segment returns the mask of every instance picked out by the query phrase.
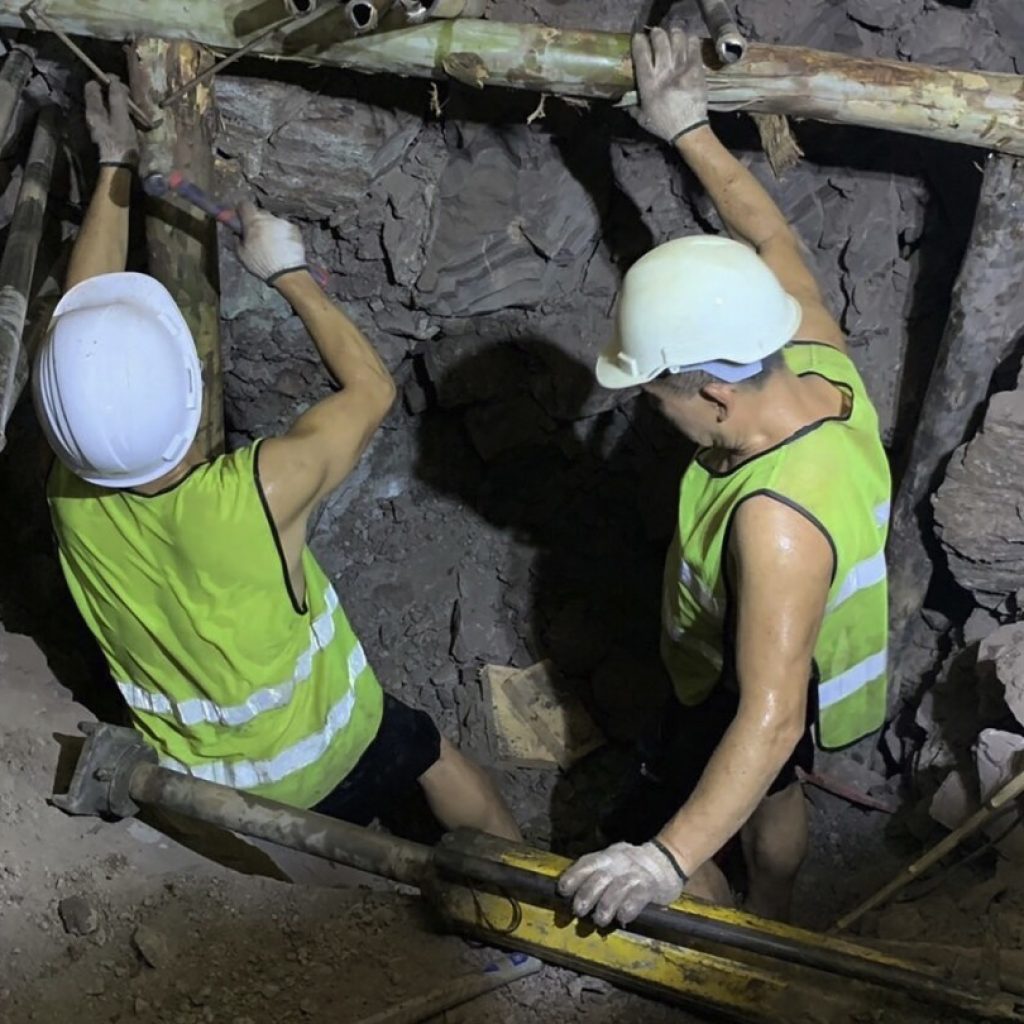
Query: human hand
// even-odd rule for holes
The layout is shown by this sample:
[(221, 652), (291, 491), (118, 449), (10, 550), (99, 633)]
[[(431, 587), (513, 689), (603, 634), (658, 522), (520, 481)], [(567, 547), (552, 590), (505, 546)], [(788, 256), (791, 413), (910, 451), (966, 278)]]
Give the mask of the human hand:
[(275, 280), (285, 274), (299, 270), (308, 269), (304, 242), (299, 228), (290, 222), (259, 209), (249, 200), (239, 204), (237, 211), (242, 227), (242, 238), (238, 247), (239, 258), (248, 271), (268, 284), (273, 284)]
[(560, 895), (573, 897), (573, 911), (580, 918), (593, 912), (595, 922), (605, 928), (615, 917), (623, 925), (631, 923), (648, 904), (668, 905), (680, 897), (687, 879), (673, 858), (659, 843), (649, 842), (640, 846), (619, 842), (602, 851), (584, 855), (562, 874), (558, 884)]
[(128, 88), (117, 77), (111, 76), (105, 104), (102, 87), (98, 81), (89, 81), (85, 87), (86, 121), (92, 138), (98, 149), (100, 166), (120, 166), (133, 168), (137, 166), (139, 158), (139, 145), (137, 131), (130, 117), (128, 104), (129, 94)]
[(632, 38), (632, 51), (640, 105), (633, 115), (641, 126), (671, 144), (681, 135), (707, 122), (708, 87), (698, 39), (688, 37), (682, 29), (675, 28), (669, 33), (656, 27), (647, 35), (640, 33)]

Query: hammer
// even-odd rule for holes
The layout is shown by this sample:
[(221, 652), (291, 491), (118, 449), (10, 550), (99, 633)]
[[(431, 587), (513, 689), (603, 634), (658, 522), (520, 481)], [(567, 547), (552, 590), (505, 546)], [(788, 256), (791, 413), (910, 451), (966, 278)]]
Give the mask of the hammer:
[[(183, 173), (177, 170), (172, 170), (167, 175), (157, 172), (146, 175), (141, 182), (146, 195), (156, 198), (164, 198), (171, 193), (190, 203), (220, 223), (225, 225), (238, 236), (242, 237), (242, 226), (235, 210), (221, 203), (196, 184), (185, 177)], [(326, 287), (329, 281), (329, 275), (322, 267), (309, 265), (310, 271), (321, 286)]]
[(157, 198), (164, 198), (169, 193), (173, 193), (231, 229), (238, 236), (242, 236), (242, 227), (235, 210), (220, 203), (193, 182), (187, 179), (180, 171), (173, 170), (168, 174), (152, 173), (143, 178), (142, 185), (147, 195)]

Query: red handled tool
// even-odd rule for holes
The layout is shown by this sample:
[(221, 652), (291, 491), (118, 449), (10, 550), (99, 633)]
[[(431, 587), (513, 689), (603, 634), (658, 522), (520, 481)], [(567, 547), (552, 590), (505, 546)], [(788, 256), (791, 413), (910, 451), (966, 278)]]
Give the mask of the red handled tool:
[[(242, 237), (242, 225), (235, 210), (219, 202), (199, 186), (185, 177), (183, 173), (177, 170), (172, 170), (168, 174), (154, 173), (147, 175), (142, 182), (143, 188), (147, 195), (157, 198), (163, 198), (171, 193), (190, 203), (227, 227), (238, 236)], [(310, 265), (310, 271), (322, 287), (326, 287), (330, 277), (324, 268)]]

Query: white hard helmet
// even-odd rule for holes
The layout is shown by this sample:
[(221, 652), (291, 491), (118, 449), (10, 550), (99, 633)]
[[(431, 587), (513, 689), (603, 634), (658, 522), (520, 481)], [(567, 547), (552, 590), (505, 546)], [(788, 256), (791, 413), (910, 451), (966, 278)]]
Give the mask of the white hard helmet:
[(57, 306), (47, 334), (36, 356), (33, 387), (37, 412), (50, 445), (69, 469), (86, 481), (103, 487), (126, 488), (151, 482), (173, 469), (184, 458), (197, 432), (202, 406), (202, 376), (191, 332), (169, 291), (151, 276), (133, 273), (112, 273), (91, 278), (70, 289)]
[(736, 382), (759, 372), (763, 358), (780, 349), (792, 339), (802, 319), (801, 306), (784, 289), (764, 261), (749, 246), (724, 237), (701, 235), (668, 241), (645, 254), (627, 271), (619, 297), (616, 338), (597, 362), (596, 377), (604, 388), (621, 389), (647, 383), (667, 370), (675, 372), (703, 369), (724, 380)]

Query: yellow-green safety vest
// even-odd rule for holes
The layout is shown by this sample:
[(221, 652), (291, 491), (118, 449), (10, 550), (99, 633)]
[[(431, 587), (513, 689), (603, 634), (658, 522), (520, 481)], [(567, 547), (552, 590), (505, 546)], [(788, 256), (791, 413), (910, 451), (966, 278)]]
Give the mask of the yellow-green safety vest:
[(100, 646), (139, 731), (156, 750), (163, 765), (199, 778), (243, 789), (299, 807), (310, 807), (323, 798), (349, 773), (379, 730), (383, 700), (381, 689), (331, 585), (308, 548), (301, 555), (307, 589), (304, 608), (292, 594), (280, 544), (258, 477), (258, 443), (198, 466), (177, 484), (153, 496), (89, 485), (57, 462), (49, 480), (48, 498), (64, 574), (77, 605)]
[(814, 651), (819, 680), (817, 738), (821, 747), (834, 749), (848, 745), (880, 727), (885, 719), (888, 612), (885, 553), (891, 494), (890, 471), (879, 433), (878, 417), (854, 363), (838, 349), (821, 343), (793, 342), (784, 349), (785, 362), (795, 374), (823, 376), (849, 395), (849, 413), (825, 419), (802, 429), (785, 441), (722, 473), (707, 469), (699, 452), (683, 476), (680, 491), (678, 528), (666, 562), (663, 593), (661, 654), (679, 699), (685, 706), (702, 703), (730, 666), (725, 556), (732, 517), (744, 499), (769, 494), (802, 513), (824, 533), (834, 551), (834, 575), (828, 595), (826, 611)]

